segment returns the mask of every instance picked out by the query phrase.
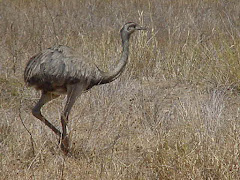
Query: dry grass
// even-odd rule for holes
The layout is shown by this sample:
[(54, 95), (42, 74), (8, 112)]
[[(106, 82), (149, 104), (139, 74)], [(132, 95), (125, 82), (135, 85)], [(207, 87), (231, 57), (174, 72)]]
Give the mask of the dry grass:
[[(73, 0), (1, 0), (0, 5), (0, 93), (0, 149), (0, 179), (191, 179), (239, 179), (240, 169), (240, 99), (239, 94), (240, 62), (240, 0), (174, 0), (170, 1), (160, 0), (147, 1), (143, 0), (120, 1), (112, 0), (81, 1)], [(105, 70), (113, 67), (121, 52), (120, 40), (118, 30), (126, 21), (134, 21), (149, 27), (149, 32), (137, 33), (132, 37), (130, 63), (122, 77), (110, 84), (94, 88), (80, 97), (70, 115), (71, 157), (65, 157), (59, 149), (56, 136), (30, 113), (31, 108), (37, 100), (39, 93), (32, 89), (25, 87), (22, 78), (25, 65), (30, 57), (41, 50), (56, 44), (63, 44), (73, 47), (86, 58), (93, 61)], [(52, 102), (43, 109), (44, 115), (59, 128), (60, 126), (59, 117), (65, 101), (63, 97)]]

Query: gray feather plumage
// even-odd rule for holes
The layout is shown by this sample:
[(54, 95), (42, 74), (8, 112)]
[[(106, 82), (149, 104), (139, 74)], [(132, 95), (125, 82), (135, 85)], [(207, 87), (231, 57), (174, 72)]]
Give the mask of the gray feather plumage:
[(34, 86), (38, 89), (45, 89), (48, 91), (55, 90), (55, 88), (62, 88), (68, 84), (73, 84), (82, 81), (96, 82), (101, 79), (101, 73), (97, 67), (94, 63), (90, 63), (82, 59), (81, 56), (76, 53), (70, 47), (59, 45), (61, 46), (56, 46), (48, 49), (38, 54), (30, 59), (27, 65), (25, 70), (24, 77), (25, 82), (30, 86)]

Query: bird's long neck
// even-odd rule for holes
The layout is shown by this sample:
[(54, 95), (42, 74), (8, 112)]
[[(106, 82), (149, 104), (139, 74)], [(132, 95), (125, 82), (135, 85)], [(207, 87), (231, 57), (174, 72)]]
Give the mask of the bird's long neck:
[(123, 48), (121, 57), (119, 61), (113, 71), (109, 72), (104, 72), (101, 80), (100, 83), (101, 84), (109, 83), (113, 81), (119, 77), (125, 68), (126, 65), (128, 61), (129, 49), (129, 38), (128, 38), (124, 40), (122, 40), (122, 46)]

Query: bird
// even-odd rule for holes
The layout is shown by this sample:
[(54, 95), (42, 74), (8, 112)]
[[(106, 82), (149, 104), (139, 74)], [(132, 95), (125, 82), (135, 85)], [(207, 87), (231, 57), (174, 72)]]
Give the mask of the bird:
[[(32, 109), (32, 115), (41, 121), (53, 131), (59, 138), (61, 150), (67, 155), (69, 152), (69, 141), (67, 127), (69, 120), (69, 114), (75, 102), (80, 95), (94, 86), (100, 85), (112, 82), (120, 76), (124, 70), (128, 62), (129, 50), (129, 41), (131, 34), (137, 30), (145, 30), (147, 29), (133, 22), (127, 22), (120, 31), (120, 34), (122, 42), (122, 50), (121, 57), (112, 71), (104, 72), (95, 64), (87, 59), (82, 57), (76, 50), (64, 45), (56, 45), (50, 48), (44, 50), (29, 59), (24, 70), (24, 80), (27, 86), (34, 88), (41, 91), (41, 95), (40, 98), (36, 104)], [(60, 119), (61, 119), (62, 131), (58, 129), (41, 114), (41, 109), (44, 105), (61, 95), (66, 95), (67, 99)]]

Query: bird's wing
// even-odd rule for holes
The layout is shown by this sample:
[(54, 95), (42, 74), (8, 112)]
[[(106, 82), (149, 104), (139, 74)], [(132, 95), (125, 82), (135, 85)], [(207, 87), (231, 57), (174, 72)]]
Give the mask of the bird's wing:
[(83, 58), (70, 48), (66, 46), (55, 46), (44, 51), (31, 58), (28, 63), (25, 70), (24, 77), (25, 80), (28, 84), (33, 85), (41, 83), (53, 83), (58, 86), (62, 86), (64, 84), (69, 83), (67, 84), (76, 83), (82, 80), (92, 81), (96, 80), (101, 76), (101, 72), (98, 69), (95, 64), (87, 61), (84, 61)]

